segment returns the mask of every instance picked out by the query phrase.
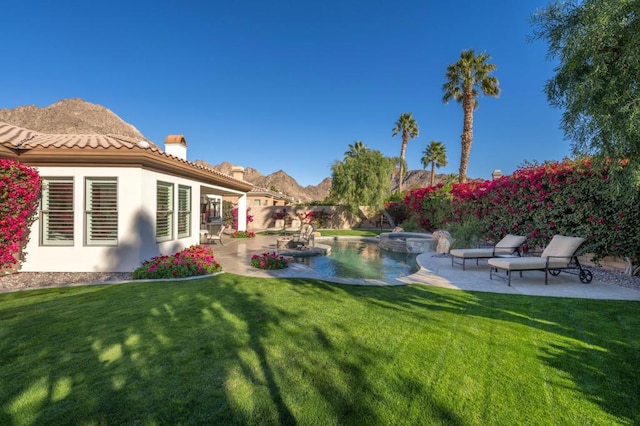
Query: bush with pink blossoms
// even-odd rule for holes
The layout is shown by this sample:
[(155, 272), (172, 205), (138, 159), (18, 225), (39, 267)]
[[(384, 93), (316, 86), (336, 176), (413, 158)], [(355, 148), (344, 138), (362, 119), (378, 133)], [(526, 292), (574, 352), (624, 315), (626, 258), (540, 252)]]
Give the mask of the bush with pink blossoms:
[(253, 255), (251, 259), (251, 266), (261, 269), (273, 270), (276, 269), (283, 269), (288, 267), (288, 263), (286, 259), (274, 252), (266, 252), (260, 255)]
[(178, 252), (173, 255), (157, 256), (148, 261), (143, 262), (143, 264), (134, 271), (132, 275), (133, 279), (158, 279), (181, 278), (211, 274), (222, 270), (221, 265), (216, 262), (214, 256), (213, 249), (205, 246), (195, 245)]
[(0, 269), (12, 266), (24, 260), (24, 252), (20, 252), (26, 245), (28, 241), (28, 232), (36, 217), (41, 189), (41, 180), (37, 170), (12, 160), (0, 159)]

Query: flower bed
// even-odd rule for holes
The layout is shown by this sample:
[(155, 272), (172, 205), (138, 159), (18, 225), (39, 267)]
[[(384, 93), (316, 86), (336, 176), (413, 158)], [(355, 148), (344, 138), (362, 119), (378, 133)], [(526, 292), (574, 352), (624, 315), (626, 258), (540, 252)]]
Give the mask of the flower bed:
[(232, 239), (233, 238), (251, 238), (255, 237), (255, 233), (254, 232), (246, 231), (235, 231), (234, 233), (230, 235)]
[(213, 249), (209, 247), (199, 246), (192, 246), (181, 251), (169, 256), (158, 256), (146, 261), (132, 273), (132, 279), (156, 279), (179, 278), (211, 274), (222, 270), (221, 265), (215, 261)]
[(251, 266), (261, 269), (266, 269), (270, 270), (279, 269), (283, 269), (288, 267), (288, 263), (286, 259), (274, 252), (270, 253), (266, 252), (260, 255), (253, 255), (251, 259)]

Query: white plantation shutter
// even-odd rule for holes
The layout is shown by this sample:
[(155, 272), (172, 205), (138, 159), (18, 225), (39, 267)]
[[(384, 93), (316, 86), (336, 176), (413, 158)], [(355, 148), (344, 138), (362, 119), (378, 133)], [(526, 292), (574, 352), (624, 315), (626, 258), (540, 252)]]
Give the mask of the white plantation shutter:
[(156, 215), (156, 238), (157, 242), (171, 240), (173, 237), (173, 189), (174, 187), (172, 183), (160, 182), (157, 182)]
[(117, 245), (118, 227), (118, 183), (116, 178), (87, 178), (85, 181), (85, 219), (86, 217), (85, 242), (88, 245)]
[(73, 178), (43, 178), (42, 191), (41, 214), (40, 233), (42, 245), (55, 245), (72, 246), (74, 243), (74, 185)]
[(179, 185), (178, 188), (178, 238), (189, 237), (191, 234), (191, 187)]

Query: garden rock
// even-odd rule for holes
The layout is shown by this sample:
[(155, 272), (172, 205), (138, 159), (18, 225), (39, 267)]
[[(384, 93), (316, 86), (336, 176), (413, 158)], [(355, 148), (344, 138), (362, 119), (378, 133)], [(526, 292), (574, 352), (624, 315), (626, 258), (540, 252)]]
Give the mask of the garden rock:
[(450, 250), (452, 242), (452, 238), (449, 232), (444, 230), (437, 230), (432, 233), (433, 238), (437, 241), (436, 250), (437, 254), (448, 254)]

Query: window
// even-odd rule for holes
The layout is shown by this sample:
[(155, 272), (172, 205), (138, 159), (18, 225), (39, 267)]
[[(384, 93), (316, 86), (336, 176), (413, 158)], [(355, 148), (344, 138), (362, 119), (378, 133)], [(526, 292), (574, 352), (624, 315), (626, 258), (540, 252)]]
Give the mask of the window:
[(117, 185), (118, 183), (116, 178), (85, 178), (85, 245), (117, 245), (118, 239), (118, 196)]
[(44, 246), (72, 246), (74, 243), (74, 185), (73, 178), (43, 178), (42, 189), (41, 215), (40, 228), (40, 243)]
[(255, 199), (254, 201), (254, 205), (256, 206), (260, 206), (261, 204), (261, 200), (259, 199)]
[(191, 187), (179, 185), (178, 188), (178, 238), (189, 237), (191, 234)]
[(174, 186), (173, 184), (159, 181), (157, 184), (156, 211), (156, 239), (158, 242), (171, 240), (173, 237), (173, 190)]

